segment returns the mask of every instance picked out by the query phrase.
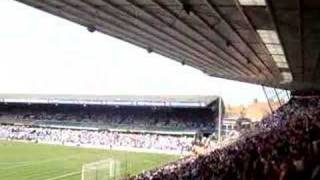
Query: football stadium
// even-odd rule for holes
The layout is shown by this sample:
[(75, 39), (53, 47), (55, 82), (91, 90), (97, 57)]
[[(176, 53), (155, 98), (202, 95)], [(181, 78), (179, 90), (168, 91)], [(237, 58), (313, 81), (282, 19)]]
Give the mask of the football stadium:
[[(217, 78), (252, 84), (259, 87), (267, 102), (269, 108), (258, 121), (252, 122), (242, 110), (237, 117), (227, 117), (226, 97), (220, 94), (212, 95), (131, 95), (100, 95), (16, 93), (11, 91), (0, 94), (0, 180), (96, 180), (119, 179), (142, 180), (254, 180), (282, 180), (301, 179), (316, 180), (320, 179), (320, 52), (320, 2), (316, 0), (14, 0), (10, 1), (16, 5), (38, 12), (37, 16), (48, 16), (76, 24), (88, 34), (101, 33), (100, 39), (109, 36), (143, 49), (145, 54), (157, 54), (200, 71), (209, 78)], [(28, 53), (36, 57), (38, 53), (45, 59), (61, 52), (42, 53), (40, 48)], [(23, 64), (19, 64), (4, 78), (10, 82), (19, 69), (24, 70)], [(235, 86), (232, 92), (238, 96), (247, 96), (250, 92)], [(66, 77), (58, 75), (63, 71), (57, 68), (54, 75), (61, 81)], [(137, 61), (129, 51), (124, 53), (132, 57), (131, 61)], [(153, 86), (159, 88), (164, 84), (153, 82)], [(170, 79), (181, 74), (172, 72)], [(120, 70), (129, 80), (131, 75)], [(151, 76), (152, 71), (146, 71), (145, 76)], [(65, 51), (61, 54), (68, 56), (71, 52)], [(5, 41), (6, 35), (2, 36), (1, 31), (0, 39)], [(13, 52), (19, 55), (19, 47)], [(77, 52), (90, 50), (79, 48)], [(43, 86), (50, 86), (48, 80)], [(26, 29), (11, 30), (22, 32)], [(1, 78), (2, 87), (6, 85)], [(139, 86), (143, 87), (143, 78)], [(69, 73), (76, 71), (75, 67)], [(42, 74), (37, 74), (40, 80)], [(185, 84), (193, 82), (186, 80)]]
[(1, 178), (8, 179), (109, 179), (116, 179), (120, 177), (133, 175), (150, 168), (176, 160), (191, 152), (195, 136), (199, 134), (212, 134), (215, 130), (218, 113), (219, 98), (215, 96), (211, 97), (201, 96), (168, 96), (164, 97), (158, 96), (62, 96), (36, 95), (7, 95), (3, 94), (0, 107), (0, 130), (2, 162), (1, 167)]

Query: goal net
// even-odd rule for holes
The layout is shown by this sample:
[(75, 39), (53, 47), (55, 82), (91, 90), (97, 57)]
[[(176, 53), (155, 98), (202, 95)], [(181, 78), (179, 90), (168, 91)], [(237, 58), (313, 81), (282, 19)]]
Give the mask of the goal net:
[(102, 160), (86, 164), (85, 163), (82, 167), (82, 175), (81, 180), (111, 180), (120, 178), (120, 161), (119, 161), (112, 159), (105, 159), (107, 160)]

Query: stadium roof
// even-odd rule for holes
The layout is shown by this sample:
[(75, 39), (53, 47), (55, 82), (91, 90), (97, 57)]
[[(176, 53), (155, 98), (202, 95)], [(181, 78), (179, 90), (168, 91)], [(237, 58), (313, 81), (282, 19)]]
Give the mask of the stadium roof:
[(92, 32), (96, 30), (144, 48), (151, 52), (155, 52), (185, 64), (195, 67), (212, 76), (281, 88), (293, 90), (311, 88), (320, 88), (320, 73), (319, 69), (320, 63), (320, 22), (320, 1), (316, 0), (53, 0), (16, 0), (18, 1), (85, 26)]
[(5, 103), (15, 103), (54, 104), (72, 104), (95, 105), (105, 105), (128, 106), (149, 106), (172, 107), (210, 107), (218, 98), (218, 96), (170, 96), (140, 96), (118, 95), (101, 96), (93, 95), (42, 95), (20, 94), (0, 94), (0, 102)]

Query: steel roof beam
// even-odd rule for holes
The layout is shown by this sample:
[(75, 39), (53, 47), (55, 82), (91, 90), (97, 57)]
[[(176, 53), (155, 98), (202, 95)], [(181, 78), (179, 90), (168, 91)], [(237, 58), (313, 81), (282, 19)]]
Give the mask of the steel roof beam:
[[(100, 20), (101, 22), (105, 22), (109, 23), (103, 27), (108, 27), (109, 25), (109, 24), (113, 24), (115, 26), (120, 26), (121, 23), (123, 23), (123, 22), (113, 23), (115, 22), (110, 22), (110, 20), (106, 21), (106, 19), (99, 19), (102, 17), (95, 17), (93, 20)], [(75, 7), (70, 4), (67, 3), (68, 2), (61, 1), (58, 3), (66, 3), (68, 4), (64, 4), (65, 6), (69, 8), (73, 8), (74, 11), (79, 11), (79, 13), (83, 13), (82, 14), (84, 13), (83, 10), (80, 12), (78, 9), (82, 7)], [(163, 40), (162, 40), (154, 35), (150, 35), (153, 36), (151, 37), (157, 39), (157, 44), (161, 44), (163, 46), (168, 46), (162, 43), (167, 42)], [(170, 49), (172, 49), (174, 48), (176, 52), (178, 52), (184, 54), (183, 48), (181, 52), (181, 50), (177, 49), (173, 46), (172, 45)], [(95, 16), (95, 14), (90, 14), (88, 11), (87, 13), (86, 11), (85, 16)], [(196, 55), (196, 57), (193, 57), (193, 59), (204, 59)], [(140, 36), (145, 38), (144, 35), (137, 33), (135, 34), (138, 36)], [(212, 68), (216, 68), (210, 64), (206, 64), (206, 66), (208, 66)], [(128, 27), (124, 26), (121, 26), (122, 29), (126, 29)], [(149, 39), (148, 44), (155, 40), (153, 40)], [(220, 69), (227, 70), (222, 67), (224, 66), (220, 66)], [(144, 32), (140, 29), (138, 29), (140, 32)], [(91, 20), (93, 19), (88, 19), (88, 21), (93, 21)], [(195, 56), (193, 53), (191, 56)], [(233, 72), (228, 70), (230, 74), (230, 72)], [(107, 15), (110, 16), (110, 14)], [(113, 19), (116, 20), (118, 19)], [(51, 0), (50, 2), (52, 2)], [(96, 21), (95, 23), (97, 23)]]
[[(167, 26), (164, 26), (158, 30), (158, 28), (152, 27), (152, 23), (157, 19), (167, 22), (145, 8), (143, 9), (145, 13), (151, 13), (154, 17), (148, 21), (149, 16), (146, 14), (143, 16), (136, 16), (134, 17), (131, 15), (140, 12), (136, 6), (131, 7), (136, 9), (136, 13), (129, 8), (127, 9), (118, 8), (112, 9), (102, 8), (107, 6), (95, 4), (91, 1), (87, 0), (86, 3), (80, 0), (71, 1), (67, 0), (65, 1), (59, 0), (55, 1), (47, 0), (16, 0), (75, 22), (87, 27), (92, 26), (97, 30), (134, 44), (140, 47), (147, 48), (151, 47), (155, 52), (179, 61), (185, 61), (187, 64), (197, 68), (217, 77), (225, 78), (234, 80), (243, 81), (259, 84), (265, 83), (270, 85), (275, 83), (269, 81), (265, 81), (258, 78), (247, 76), (241, 76), (241, 74), (246, 74), (245, 69), (235, 67), (231, 65), (238, 62), (229, 62), (230, 58), (222, 55), (224, 59), (219, 59), (218, 56), (216, 61), (212, 61), (216, 48), (211, 52), (206, 52), (206, 50), (212, 46), (204, 39), (199, 36), (200, 32), (205, 38), (204, 31), (199, 32), (197, 28), (195, 33), (194, 30), (186, 27), (189, 33), (182, 31), (185, 26), (194, 26), (182, 19), (183, 23), (179, 22), (177, 23), (181, 26), (168, 26), (169, 28), (165, 29)], [(198, 37), (200, 41), (204, 41), (201, 45), (190, 42), (199, 41), (194, 37)], [(127, 18), (119, 17), (119, 12), (129, 15)], [(71, 7), (67, 4), (72, 4), (75, 5)], [(79, 2), (87, 4), (83, 6)], [(40, 1), (44, 6), (39, 5)], [(67, 3), (65, 6), (60, 3)], [(51, 9), (51, 13), (50, 10), (46, 10), (46, 8)], [(88, 4), (93, 3), (89, 7)], [(52, 9), (55, 8), (55, 13)], [(105, 15), (100, 15), (105, 12)]]
[[(187, 45), (183, 44), (183, 42), (181, 42), (177, 40), (173, 37), (169, 35), (162, 31), (154, 29), (157, 31), (161, 33), (167, 37), (168, 36), (173, 40), (178, 42), (179, 45), (176, 45), (180, 48), (177, 49), (181, 48), (182, 52), (186, 51), (192, 54), (192, 56), (196, 56), (198, 60), (204, 61), (207, 66), (211, 66), (213, 65), (211, 60), (208, 60), (207, 57), (202, 55), (197, 52), (189, 52), (195, 50), (191, 47)], [(131, 25), (140, 30), (152, 35), (155, 38), (159, 39), (164, 42), (167, 42), (168, 44), (168, 40), (163, 38), (157, 37), (157, 35), (152, 32), (147, 32), (147, 30), (145, 29), (141, 29), (141, 27), (138, 27), (130, 22), (125, 20), (122, 20), (123, 22), (126, 21), (126, 23)], [(101, 9), (98, 8), (99, 12), (100, 12), (109, 16), (113, 16), (113, 18), (117, 18), (116, 15), (111, 14), (113, 13), (107, 13)], [(114, 8), (118, 11), (120, 11), (127, 14), (127, 15), (133, 18), (136, 18), (132, 15), (128, 14), (125, 12), (116, 8), (114, 5), (110, 4), (108, 4), (110, 7)], [(86, 1), (86, 2), (79, 0), (92, 8), (96, 8), (97, 10), (97, 7), (93, 7), (93, 5)], [(224, 63), (222, 66), (219, 64), (213, 63), (217, 65), (214, 65), (221, 69), (224, 69)], [(141, 23), (143, 23), (150, 28), (152, 27), (153, 29), (155, 28), (146, 23), (141, 21)], [(181, 43), (183, 46), (187, 46), (187, 48), (185, 48), (181, 47)], [(229, 73), (232, 72), (231, 70)], [(175, 51), (180, 51), (178, 50), (177, 50)], [(241, 73), (240, 71), (239, 73)]]
[[(190, 11), (195, 17), (196, 19), (200, 21), (208, 28), (214, 33), (218, 35), (220, 39), (222, 39), (227, 44), (229, 41), (226, 37), (212, 27), (207, 20), (203, 18), (199, 15), (193, 10), (192, 6), (191, 5)], [(229, 46), (244, 59), (249, 62), (248, 63), (247, 65), (249, 66), (250, 64), (259, 72), (265, 73), (256, 65), (248, 58), (250, 57), (245, 56), (240, 50), (231, 43), (230, 44), (226, 46)], [(268, 79), (268, 74), (265, 74), (266, 79)], [(180, 1), (182, 0), (176, 0), (178, 1), (182, 4), (184, 3)], [(272, 75), (272, 73), (270, 73), (271, 77)], [(267, 72), (269, 73), (269, 71)]]
[[(207, 0), (205, 0), (206, 2), (215, 14), (230, 28), (238, 37), (247, 47), (259, 60), (267, 69), (271, 74), (272, 76), (274, 72), (270, 69), (268, 65), (264, 62), (256, 52), (250, 45), (240, 34), (236, 29), (227, 19), (216, 6)], [(272, 58), (271, 56), (270, 58)], [(279, 74), (278, 75), (279, 77)]]
[[(195, 39), (188, 35), (186, 33), (179, 30), (178, 29), (170, 28), (171, 31), (174, 31), (185, 37), (183, 38), (186, 38), (192, 41), (194, 45), (202, 46), (200, 47), (204, 50), (203, 53), (210, 53), (212, 57), (213, 55), (215, 58), (220, 60), (220, 62), (226, 63), (226, 62), (230, 65), (224, 64), (227, 65), (229, 67), (233, 67), (233, 69), (236, 65), (228, 61), (222, 57), (217, 55), (217, 54), (209, 49), (205, 46), (195, 40)], [(159, 22), (159, 21), (169, 27), (173, 26), (167, 22), (164, 21), (144, 9), (134, 2), (130, 0), (126, 0), (133, 5), (141, 11), (146, 14), (150, 16)], [(241, 71), (241, 69), (236, 69), (239, 71)], [(245, 72), (244, 74), (246, 74)]]
[[(131, 36), (124, 29), (123, 27), (116, 27), (113, 23), (109, 23), (107, 28), (105, 28), (105, 25), (99, 25), (100, 28), (96, 28), (102, 32), (106, 32), (106, 34), (112, 34), (112, 35), (121, 39), (124, 40), (124, 38), (122, 37)], [(160, 42), (155, 43), (160, 45), (153, 45), (153, 46), (158, 48), (160, 52), (160, 54), (167, 54), (164, 56), (174, 57), (174, 59), (180, 59), (181, 61), (181, 54), (175, 54), (176, 51), (161, 50), (164, 49), (161, 47), (164, 47), (168, 49), (170, 49), (170, 48)], [(71, 14), (64, 12), (66, 11), (61, 11), (61, 9), (55, 6), (49, 6), (52, 9), (42, 9), (48, 12), (59, 16), (63, 16), (72, 21), (74, 21), (75, 15), (69, 15)], [(136, 42), (140, 42), (138, 40), (134, 38), (134, 35), (139, 36), (143, 36), (142, 35), (135, 33), (135, 34), (128, 39), (130, 40), (126, 39), (126, 40), (140, 47), (146, 48), (147, 41), (148, 42), (153, 42), (149, 39), (144, 38), (144, 44), (138, 43)], [(223, 68), (217, 69), (214, 66), (210, 68), (214, 68), (214, 70), (223, 74), (229, 74), (234, 76), (236, 74), (232, 74), (232, 71)], [(40, 7), (43, 6), (44, 8), (44, 6), (48, 7), (48, 5), (49, 4), (44, 4), (44, 0), (41, 6), (39, 1), (34, 1), (33, 3)], [(189, 64), (198, 68), (199, 68), (199, 65), (195, 65), (193, 61), (195, 61), (193, 57), (192, 62), (188, 61), (188, 65)], [(209, 68), (211, 66), (207, 66), (203, 64), (202, 63), (203, 67), (201, 68), (206, 68), (206, 70), (213, 70)], [(86, 26), (91, 23), (82, 21), (81, 25)], [(106, 29), (113, 29), (112, 31), (118, 32), (116, 33), (111, 33), (111, 31), (106, 31)], [(120, 37), (116, 34), (118, 33), (123, 35), (124, 36)], [(66, 17), (70, 17), (71, 16), (73, 17), (72, 18), (68, 18)], [(55, 8), (55, 11), (51, 10)], [(115, 31), (114, 28), (118, 28)], [(192, 59), (189, 56), (188, 59)], [(87, 20), (90, 21), (92, 20)], [(97, 27), (97, 22), (96, 25)], [(176, 55), (171, 55), (174, 54)]]
[(299, 52), (301, 64), (302, 70), (302, 81), (306, 80), (305, 79), (305, 68), (304, 51), (304, 17), (303, 17), (304, 15), (303, 2), (302, 0), (297, 0), (299, 16), (298, 22), (299, 20), (299, 32), (300, 44), (299, 42), (300, 50), (300, 54)]
[[(267, 8), (269, 11), (271, 18), (273, 22), (274, 26), (279, 38), (280, 44), (283, 48), (284, 53), (287, 58), (287, 61), (289, 69), (291, 69), (290, 66), (289, 60), (288, 57), (289, 57), (286, 50), (285, 49), (285, 48), (282, 37), (280, 34), (280, 32), (277, 22), (276, 15), (275, 17), (273, 6), (271, 0), (265, 0), (266, 2)], [(295, 75), (291, 72), (293, 80)], [(281, 79), (283, 79), (282, 76)]]
[[(186, 23), (169, 10), (169, 9), (158, 2), (154, 0), (152, 1), (157, 4), (160, 7), (171, 15), (177, 18), (175, 19), (180, 22), (182, 24), (187, 27), (200, 36), (205, 39), (207, 39), (207, 37), (198, 31), (193, 27)], [(260, 72), (255, 72), (249, 68), (241, 62), (239, 62), (237, 58), (236, 58), (232, 55), (231, 54), (226, 52), (223, 48), (219, 47), (216, 43), (210, 42), (213, 46), (214, 47), (222, 52), (229, 57), (229, 58), (234, 60), (234, 62), (237, 62), (237, 65), (242, 67), (238, 67), (238, 68), (242, 68), (246, 69), (251, 73), (254, 75)], [(217, 53), (218, 52), (213, 52), (205, 46), (207, 50), (213, 53)], [(196, 41), (198, 40), (194, 40), (196, 44), (197, 43), (201, 44), (203, 43)], [(180, 32), (183, 33), (185, 32)], [(223, 57), (222, 59), (224, 59)]]
[[(178, 41), (181, 45), (181, 42), (184, 46), (188, 46), (189, 49), (190, 47), (193, 52), (195, 50), (194, 47), (191, 46), (186, 44), (180, 40), (177, 39), (170, 34), (167, 33), (162, 30), (158, 29), (154, 29), (155, 28), (151, 26), (153, 25), (146, 24), (144, 21), (143, 23), (149, 27), (151, 27), (156, 31), (157, 31), (167, 36), (168, 36), (175, 41)], [(224, 60), (215, 54), (211, 54), (216, 57), (215, 58), (211, 57), (209, 58), (215, 59), (219, 59), (219, 64), (222, 63), (222, 66), (226, 66), (235, 71), (241, 73), (239, 74), (244, 74), (246, 77), (246, 73), (242, 72), (241, 69), (236, 69), (234, 64), (226, 64), (225, 65), (226, 61), (222, 61)], [(169, 28), (171, 26), (165, 22), (161, 21), (162, 23), (166, 23), (166, 24)], [(147, 13), (142, 9), (136, 6), (135, 6), (145, 13)], [(128, 14), (128, 12), (124, 12), (129, 16), (131, 16), (132, 18), (133, 15)], [(210, 50), (203, 46), (201, 47), (205, 50)], [(214, 63), (213, 61), (209, 60), (208, 62), (210, 63)], [(179, 31), (180, 34), (183, 34), (183, 32)], [(203, 53), (208, 53), (205, 51), (203, 51)], [(196, 52), (194, 52), (199, 54), (199, 51)], [(120, 10), (119, 11), (123, 12), (125, 11)], [(148, 14), (151, 16), (154, 16), (150, 14)], [(197, 42), (191, 41), (195, 43)], [(141, 21), (140, 19), (137, 20)], [(159, 20), (158, 17), (157, 20)], [(187, 38), (191, 39), (188, 37), (187, 37)], [(152, 17), (155, 18), (157, 17)], [(128, 23), (130, 23), (129, 21)], [(172, 28), (171, 30), (173, 30)], [(144, 30), (145, 32), (145, 29)]]

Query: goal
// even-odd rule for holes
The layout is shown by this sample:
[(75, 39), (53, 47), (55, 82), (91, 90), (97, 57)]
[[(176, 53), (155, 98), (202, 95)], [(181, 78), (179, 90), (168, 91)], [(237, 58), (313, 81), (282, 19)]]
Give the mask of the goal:
[(107, 160), (102, 160), (86, 164), (85, 163), (82, 167), (82, 171), (81, 180), (111, 180), (120, 178), (120, 161), (119, 161), (112, 159), (105, 159)]

